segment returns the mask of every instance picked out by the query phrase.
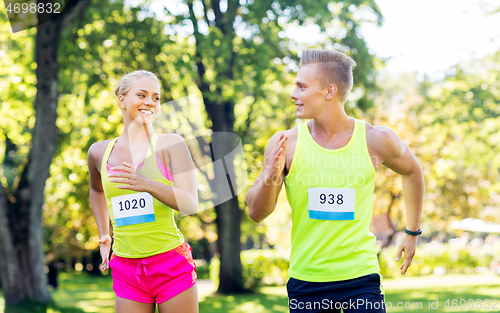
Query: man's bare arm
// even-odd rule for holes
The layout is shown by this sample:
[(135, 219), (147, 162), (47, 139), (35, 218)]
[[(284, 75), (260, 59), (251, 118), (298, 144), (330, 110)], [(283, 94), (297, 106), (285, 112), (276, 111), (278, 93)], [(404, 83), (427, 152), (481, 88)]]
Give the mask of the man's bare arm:
[(246, 199), (249, 209), (249, 216), (256, 222), (260, 222), (272, 213), (276, 206), (278, 197), (284, 181), (284, 175), (286, 143), (288, 138), (285, 132), (278, 132), (272, 136), (267, 145), (265, 150), (264, 157), (263, 168), (255, 182), (246, 194)]
[[(397, 173), (402, 175), (403, 185), (403, 192), (405, 201), (406, 213), (406, 228), (410, 231), (417, 231), (420, 227), (424, 193), (424, 183), (423, 172), (420, 164), (408, 145), (403, 142), (396, 133), (389, 129), (384, 127), (376, 127), (373, 138), (375, 147), (379, 147), (378, 151), (382, 158), (384, 165)], [(396, 261), (400, 260), (403, 251), (405, 254), (405, 260), (400, 268), (403, 275), (411, 264), (415, 253), (417, 237), (404, 234), (399, 245), (396, 256)]]

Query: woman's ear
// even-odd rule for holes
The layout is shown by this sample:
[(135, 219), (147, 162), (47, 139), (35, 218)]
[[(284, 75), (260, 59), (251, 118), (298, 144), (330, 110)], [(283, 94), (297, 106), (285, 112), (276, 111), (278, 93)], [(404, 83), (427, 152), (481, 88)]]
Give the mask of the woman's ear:
[(327, 90), (326, 99), (330, 100), (331, 99), (336, 95), (338, 90), (336, 85), (334, 84), (330, 84), (327, 88)]
[(119, 106), (123, 109), (125, 109), (124, 99), (123, 95), (119, 95), (118, 99), (119, 103)]

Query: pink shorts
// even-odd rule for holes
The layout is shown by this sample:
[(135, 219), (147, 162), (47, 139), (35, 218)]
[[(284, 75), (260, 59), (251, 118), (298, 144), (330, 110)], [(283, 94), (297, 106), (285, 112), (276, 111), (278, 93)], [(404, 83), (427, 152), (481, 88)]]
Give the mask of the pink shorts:
[(151, 257), (139, 259), (119, 257), (113, 254), (109, 263), (112, 270), (113, 285), (113, 289), (118, 297), (140, 302), (145, 303), (162, 303), (190, 288), (196, 283), (197, 275), (195, 270), (196, 266), (193, 260), (191, 247), (185, 242), (178, 247), (169, 251)]

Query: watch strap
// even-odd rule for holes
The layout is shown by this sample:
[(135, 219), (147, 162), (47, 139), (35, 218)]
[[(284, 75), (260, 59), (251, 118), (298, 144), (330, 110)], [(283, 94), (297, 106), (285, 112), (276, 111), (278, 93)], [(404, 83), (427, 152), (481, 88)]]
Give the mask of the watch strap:
[(410, 231), (405, 228), (405, 233), (412, 236), (418, 236), (422, 234), (422, 230), (420, 229), (417, 231), (416, 232)]

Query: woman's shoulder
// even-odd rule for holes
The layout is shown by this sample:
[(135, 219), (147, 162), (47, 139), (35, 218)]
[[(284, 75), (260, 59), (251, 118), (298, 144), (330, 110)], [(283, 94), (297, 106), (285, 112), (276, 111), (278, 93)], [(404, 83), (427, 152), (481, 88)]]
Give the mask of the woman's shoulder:
[(98, 157), (102, 157), (108, 145), (113, 139), (107, 139), (109, 140), (105, 140), (93, 143), (89, 148), (88, 152), (89, 156)]
[(98, 172), (99, 171), (100, 165), (99, 165), (102, 161), (107, 146), (112, 139), (108, 139), (110, 140), (105, 140), (98, 142), (93, 143), (89, 148), (87, 158), (87, 160), (89, 168), (96, 168)]

